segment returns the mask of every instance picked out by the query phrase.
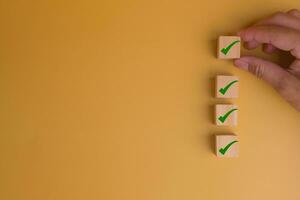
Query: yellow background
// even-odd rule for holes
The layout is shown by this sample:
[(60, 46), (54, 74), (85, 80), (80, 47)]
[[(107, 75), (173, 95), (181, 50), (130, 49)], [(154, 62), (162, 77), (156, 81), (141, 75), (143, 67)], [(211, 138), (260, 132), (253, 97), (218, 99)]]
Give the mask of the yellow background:
[[(262, 81), (233, 67), (232, 61), (216, 60), (216, 40), (219, 35), (228, 35), (276, 11), (300, 7), (299, 0), (276, 1), (272, 0), (257, 1), (226, 0), (212, 1), (190, 0), (184, 1), (148, 0), (72, 0), (0, 0), (0, 176), (0, 200), (197, 200), (201, 199), (214, 200), (300, 199), (300, 132), (299, 125), (300, 115), (291, 107), (272, 89)], [(216, 100), (213, 96), (213, 80), (216, 74), (232, 74), (240, 77), (240, 97), (233, 101)], [(213, 135), (232, 132), (238, 134), (240, 141), (240, 157), (236, 159), (217, 159), (214, 154)], [(238, 127), (233, 128), (221, 128), (213, 125), (213, 104), (234, 102), (240, 107)], [(254, 54), (263, 54), (259, 50)]]

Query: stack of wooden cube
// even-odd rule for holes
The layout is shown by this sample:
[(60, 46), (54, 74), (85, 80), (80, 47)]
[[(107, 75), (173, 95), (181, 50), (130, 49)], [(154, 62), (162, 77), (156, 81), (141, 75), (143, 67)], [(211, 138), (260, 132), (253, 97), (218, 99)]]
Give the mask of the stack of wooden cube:
[[(218, 75), (216, 78), (215, 98), (230, 99), (238, 98), (239, 82), (238, 77), (234, 76), (222, 75)], [(219, 157), (237, 157), (239, 152), (239, 144), (237, 135), (231, 133), (227, 133), (229, 134), (216, 135), (216, 155)], [(240, 37), (234, 36), (220, 36), (218, 43), (218, 59), (234, 59), (240, 57), (240, 44), (241, 42)], [(238, 106), (233, 104), (216, 104), (215, 107), (215, 124), (218, 126), (236, 126), (238, 122)]]

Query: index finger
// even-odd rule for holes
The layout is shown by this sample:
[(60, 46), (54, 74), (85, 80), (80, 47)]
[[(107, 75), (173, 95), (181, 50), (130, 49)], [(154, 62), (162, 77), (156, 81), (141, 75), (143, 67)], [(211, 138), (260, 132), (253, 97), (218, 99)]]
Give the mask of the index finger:
[(248, 42), (255, 41), (259, 43), (262, 43), (271, 44), (277, 48), (286, 51), (290, 51), (292, 55), (300, 59), (300, 32), (293, 29), (288, 28), (274, 25), (256, 25), (258, 26), (253, 26), (239, 32), (238, 34), (242, 39), (243, 41)]

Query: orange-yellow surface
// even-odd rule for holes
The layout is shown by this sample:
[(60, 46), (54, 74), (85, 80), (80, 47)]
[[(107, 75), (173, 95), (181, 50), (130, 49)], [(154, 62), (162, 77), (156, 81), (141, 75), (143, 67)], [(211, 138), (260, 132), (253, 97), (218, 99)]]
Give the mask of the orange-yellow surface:
[[(254, 1), (229, 0), (219, 1), (190, 0), (186, 1), (144, 0), (41, 0), (0, 0), (0, 200), (7, 200), (217, 200), (300, 199), (300, 115), (292, 108), (272, 89), (262, 81), (233, 67), (232, 61), (216, 60), (216, 40), (219, 35), (230, 35), (260, 18), (279, 10), (285, 11), (291, 8), (300, 8), (299, 0), (278, 1), (274, 0)], [(240, 77), (240, 96), (236, 101), (214, 99), (214, 77), (218, 74), (231, 74)], [(213, 134), (236, 133), (240, 141), (240, 157), (236, 159), (218, 159), (214, 154)], [(213, 110), (215, 103), (236, 103), (239, 107), (239, 124), (236, 128), (216, 127), (213, 123)], [(249, 52), (243, 50), (242, 54), (262, 54), (261, 51)]]

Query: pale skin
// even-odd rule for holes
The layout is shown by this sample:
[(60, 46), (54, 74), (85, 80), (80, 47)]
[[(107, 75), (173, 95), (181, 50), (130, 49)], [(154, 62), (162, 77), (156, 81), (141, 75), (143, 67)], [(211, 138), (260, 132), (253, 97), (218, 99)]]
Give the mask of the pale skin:
[(244, 56), (234, 61), (235, 66), (242, 69), (250, 72), (269, 83), (275, 90), (297, 110), (300, 112), (300, 11), (295, 9), (285, 12), (280, 12), (276, 13), (269, 17), (259, 21), (254, 25), (241, 30), (238, 34), (245, 43), (245, 47), (248, 49), (254, 49), (262, 44), (266, 53), (271, 53), (280, 52), (279, 50), (287, 51), (295, 58), (290, 66), (279, 66), (278, 64), (259, 58), (251, 56)]

